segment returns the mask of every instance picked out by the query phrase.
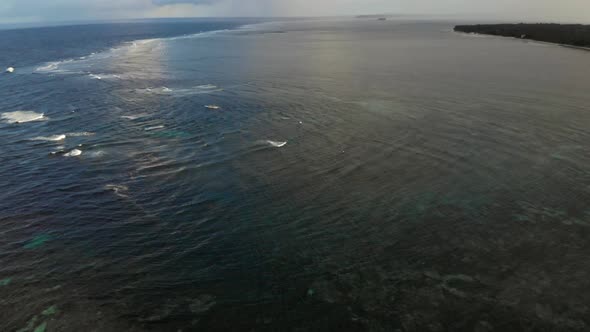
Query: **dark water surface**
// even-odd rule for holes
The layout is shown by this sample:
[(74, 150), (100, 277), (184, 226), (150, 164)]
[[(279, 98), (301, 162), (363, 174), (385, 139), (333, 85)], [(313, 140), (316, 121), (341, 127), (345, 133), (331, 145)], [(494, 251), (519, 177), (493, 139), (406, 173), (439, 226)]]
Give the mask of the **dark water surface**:
[(0, 31), (0, 66), (16, 65), (17, 73), (0, 77), (0, 330), (93, 331), (338, 331), (359, 330), (382, 331), (561, 331), (590, 330), (590, 52), (501, 38), (467, 36), (451, 32), (452, 23), (351, 21), (268, 23), (238, 28), (247, 22), (150, 23)]

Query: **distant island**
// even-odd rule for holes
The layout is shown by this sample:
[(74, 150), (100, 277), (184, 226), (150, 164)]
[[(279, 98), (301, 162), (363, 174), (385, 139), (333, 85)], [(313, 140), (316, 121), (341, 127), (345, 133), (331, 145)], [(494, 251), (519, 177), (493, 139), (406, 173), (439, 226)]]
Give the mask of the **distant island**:
[(585, 48), (590, 47), (590, 25), (572, 24), (527, 24), (521, 23), (519, 24), (504, 24), (482, 25), (458, 25), (453, 29), (458, 32), (472, 33), (499, 36), (511, 37), (566, 45)]
[(356, 18), (361, 19), (375, 19), (381, 21), (385, 21), (391, 15), (378, 14), (376, 15), (360, 15), (356, 16)]
[(363, 19), (376, 19), (384, 17), (386, 17), (389, 15), (379, 14), (370, 14), (368, 15), (357, 15), (356, 18)]

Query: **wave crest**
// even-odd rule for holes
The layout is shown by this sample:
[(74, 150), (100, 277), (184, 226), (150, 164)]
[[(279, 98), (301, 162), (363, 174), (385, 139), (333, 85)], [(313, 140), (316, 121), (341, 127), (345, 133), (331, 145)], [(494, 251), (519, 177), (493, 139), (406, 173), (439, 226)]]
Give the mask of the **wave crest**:
[(37, 121), (42, 121), (48, 119), (44, 115), (44, 113), (38, 113), (31, 111), (16, 111), (14, 112), (10, 112), (2, 113), (1, 119), (8, 123), (21, 123)]
[(67, 136), (65, 134), (61, 134), (59, 135), (43, 136), (39, 136), (31, 139), (31, 140), (38, 141), (60, 141), (65, 140)]
[(266, 140), (266, 144), (267, 142), (270, 146), (278, 148), (284, 147), (288, 143), (285, 141), (278, 141)]
[(80, 156), (82, 153), (82, 151), (78, 149), (73, 149), (67, 153), (64, 154), (65, 157), (73, 157)]

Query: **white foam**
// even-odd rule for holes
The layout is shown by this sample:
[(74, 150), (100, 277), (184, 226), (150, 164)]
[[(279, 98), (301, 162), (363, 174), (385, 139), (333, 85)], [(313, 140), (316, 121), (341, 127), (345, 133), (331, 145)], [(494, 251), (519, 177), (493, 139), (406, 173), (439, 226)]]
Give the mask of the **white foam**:
[(270, 21), (272, 22), (267, 22), (255, 23), (243, 25), (236, 30), (236, 31), (240, 32), (249, 31), (263, 31), (271, 29), (274, 29), (281, 26), (281, 24), (285, 23), (286, 22), (276, 21)]
[(203, 107), (214, 110), (218, 110), (222, 108), (221, 107), (216, 105), (206, 105)]
[(283, 147), (288, 143), (285, 141), (277, 141), (267, 140), (266, 142), (273, 147), (279, 148)]
[(6, 73), (14, 73), (15, 69), (13, 67), (9, 67), (6, 69)]
[(62, 65), (74, 62), (77, 59), (66, 59), (64, 60), (58, 61), (48, 62), (43, 65), (36, 68), (36, 71), (40, 73), (58, 73), (62, 72), (63, 73), (68, 71), (61, 69)]
[(73, 132), (71, 133), (66, 133), (65, 135), (69, 137), (81, 137), (94, 136), (95, 134), (96, 133), (88, 132)]
[(93, 79), (102, 80), (122, 79), (122, 76), (117, 74), (95, 74), (89, 73), (88, 76)]
[(488, 35), (484, 34), (475, 33), (475, 32), (468, 33), (456, 31), (454, 32), (465, 37), (482, 38), (497, 38), (497, 36)]
[(46, 118), (43, 113), (38, 113), (31, 111), (17, 111), (13, 112), (2, 113), (1, 118), (8, 123), (21, 123), (46, 120)]
[(61, 141), (66, 139), (66, 135), (62, 134), (60, 135), (54, 135), (43, 137), (45, 136), (41, 136), (33, 138), (30, 140), (39, 141)]
[(224, 90), (212, 84), (208, 84), (206, 85), (201, 85), (185, 88), (170, 88), (165, 86), (159, 87), (154, 87), (134, 90), (138, 93), (145, 94), (168, 95), (176, 97), (180, 97), (201, 94), (207, 94)]
[(165, 128), (165, 126), (163, 125), (160, 125), (156, 126), (148, 127), (144, 128), (145, 131), (149, 131), (161, 129)]
[(55, 70), (58, 68), (59, 62), (49, 62), (42, 66), (37, 67), (36, 70), (37, 71), (42, 72), (46, 72)]
[[(80, 71), (80, 65), (87, 67), (92, 65), (92, 61), (98, 59), (105, 59), (114, 57), (120, 54), (127, 54), (131, 52), (135, 53), (140, 52), (153, 51), (157, 48), (162, 47), (162, 42), (167, 41), (186, 39), (190, 39), (210, 36), (227, 30), (218, 30), (174, 37), (157, 38), (140, 40), (129, 42), (125, 42), (117, 46), (101, 52), (97, 52), (84, 56), (57, 61), (47, 62), (36, 68), (37, 73), (58, 74), (89, 73), (86, 71)], [(101, 74), (92, 74), (88, 76), (94, 79), (107, 79), (107, 75)], [(69, 70), (67, 64), (73, 64), (78, 70)], [(121, 78), (117, 75), (111, 75), (110, 78)]]
[(137, 114), (135, 115), (127, 115), (121, 116), (121, 118), (129, 120), (134, 120), (142, 118), (148, 116), (148, 114)]
[(65, 157), (71, 157), (80, 156), (82, 153), (82, 151), (78, 149), (73, 149), (69, 152), (64, 154)]
[(157, 88), (152, 88), (138, 89), (134, 90), (138, 93), (147, 94), (167, 94), (171, 92), (172, 92), (172, 90), (166, 87), (159, 87)]
[(223, 91), (224, 90), (214, 85), (209, 84), (207, 85), (201, 85), (188, 88), (184, 88), (176, 89), (173, 91), (173, 95), (179, 97), (194, 95), (201, 94), (208, 94), (216, 92)]
[(208, 84), (204, 85), (200, 85), (196, 86), (197, 89), (208, 90), (214, 89), (218, 89), (219, 88), (215, 85), (211, 84)]
[(166, 38), (155, 39), (149, 41), (159, 40), (157, 41), (164, 40), (177, 40), (190, 39), (207, 37), (213, 35), (225, 32), (232, 31), (228, 29), (224, 29), (222, 30), (217, 30), (204, 32), (200, 32), (198, 33), (179, 36)]
[(126, 198), (128, 197), (127, 193), (128, 191), (128, 187), (123, 185), (106, 184), (104, 188), (106, 190), (113, 191), (116, 195), (120, 197)]

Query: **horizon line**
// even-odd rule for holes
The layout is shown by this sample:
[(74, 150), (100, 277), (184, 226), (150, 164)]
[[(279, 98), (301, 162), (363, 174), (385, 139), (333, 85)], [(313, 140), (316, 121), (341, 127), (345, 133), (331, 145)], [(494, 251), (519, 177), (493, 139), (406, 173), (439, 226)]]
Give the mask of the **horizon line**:
[(577, 24), (589, 24), (578, 21), (559, 19), (546, 20), (532, 19), (519, 19), (492, 17), (487, 18), (477, 17), (483, 14), (473, 14), (474, 18), (470, 18), (465, 14), (409, 14), (377, 13), (375, 14), (326, 15), (286, 16), (200, 16), (178, 17), (161, 17), (127, 18), (107, 19), (103, 18), (74, 20), (55, 20), (39, 21), (4, 23), (0, 23), (0, 30), (68, 26), (87, 25), (117, 23), (126, 23), (154, 21), (164, 21), (168, 20), (173, 21), (208, 20), (226, 20), (233, 19), (237, 20), (241, 19), (246, 20), (286, 20), (309, 19), (326, 19), (349, 18), (359, 18), (357, 19), (382, 17), (391, 18), (422, 18), (434, 20), (441, 19), (451, 19), (459, 21), (467, 21), (484, 20), (492, 22), (499, 22), (538, 23)]

